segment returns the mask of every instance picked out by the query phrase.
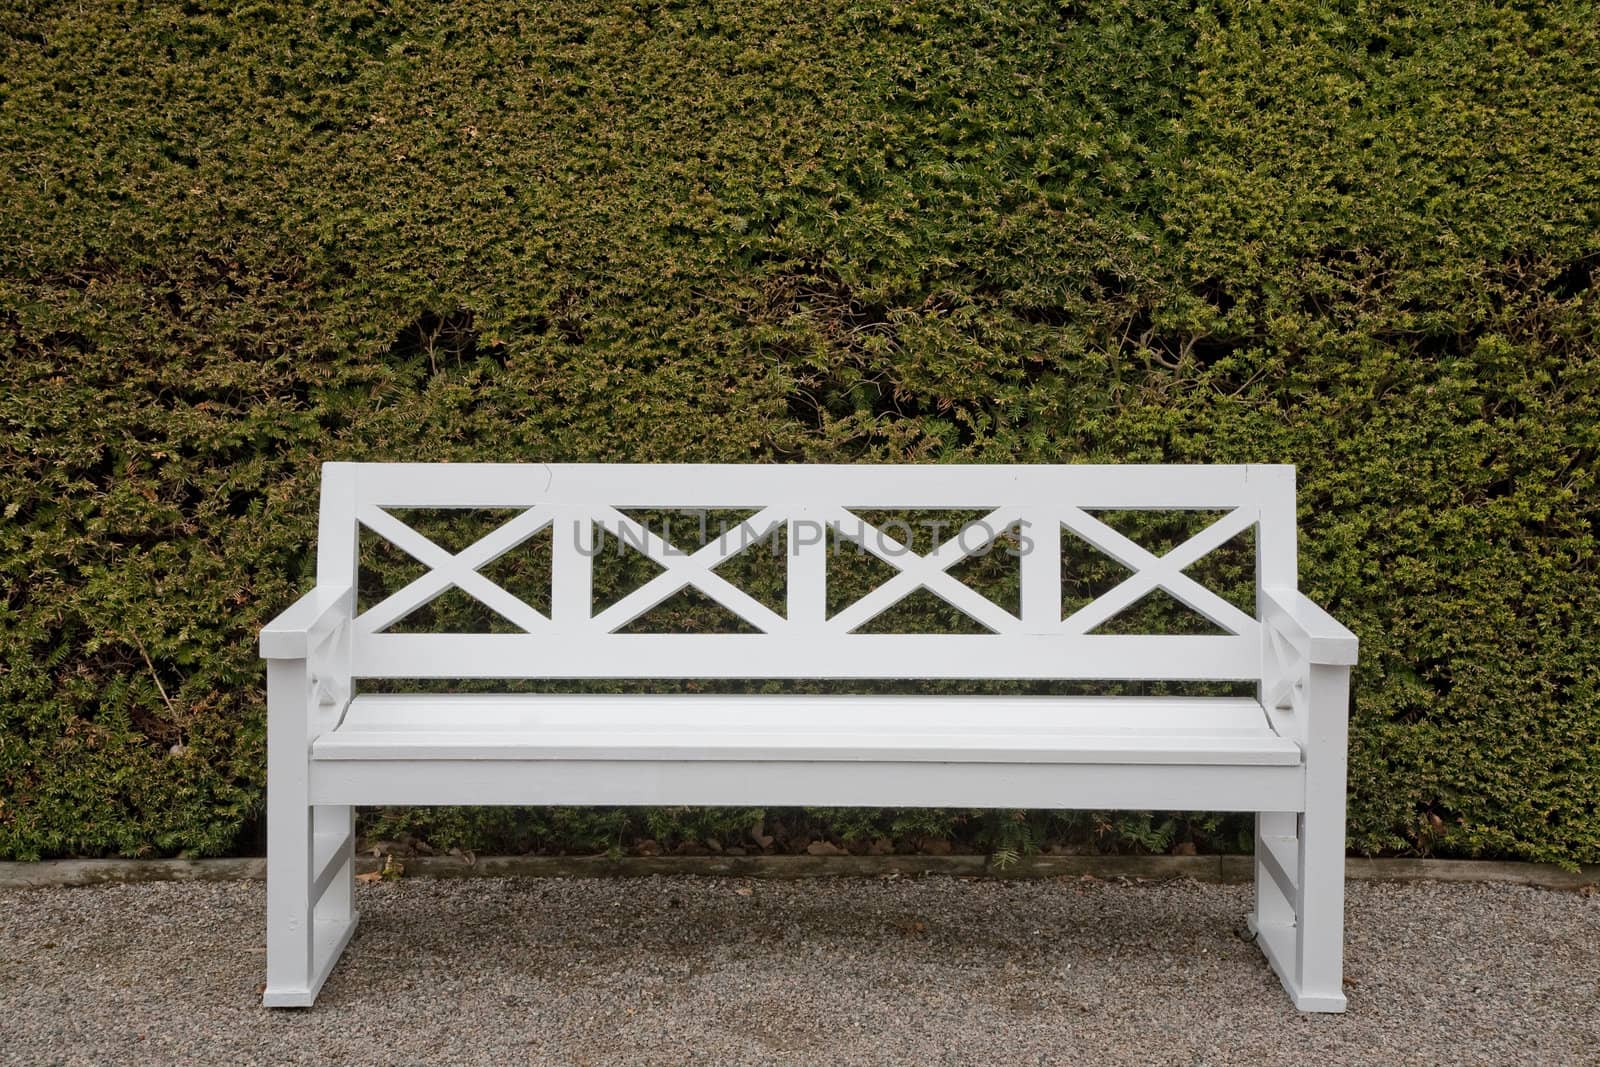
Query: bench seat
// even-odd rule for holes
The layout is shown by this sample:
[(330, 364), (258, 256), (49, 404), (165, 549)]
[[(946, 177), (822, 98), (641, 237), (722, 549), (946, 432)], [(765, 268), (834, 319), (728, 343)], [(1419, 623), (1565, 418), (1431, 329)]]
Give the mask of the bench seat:
[(939, 762), (1086, 764), (1299, 765), (1300, 745), (1274, 732), (1261, 705), (1253, 699), (942, 696), (364, 694), (353, 699), (340, 725), (314, 741), (313, 760), (574, 760)]

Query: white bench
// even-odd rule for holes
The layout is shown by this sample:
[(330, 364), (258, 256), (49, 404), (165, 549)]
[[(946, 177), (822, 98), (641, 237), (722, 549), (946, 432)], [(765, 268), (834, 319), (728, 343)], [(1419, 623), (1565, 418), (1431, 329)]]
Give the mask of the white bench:
[[(1256, 892), (1249, 927), (1299, 1009), (1341, 1011), (1348, 676), (1357, 639), (1297, 591), (1294, 468), (1287, 466), (868, 466), (345, 464), (324, 465), (316, 587), (261, 632), (261, 653), (268, 661), (268, 1006), (310, 1006), (352, 934), (353, 806), (362, 804), (689, 805), (1160, 809), (1256, 812)], [(836, 679), (840, 695), (352, 695), (352, 680), (424, 679)], [(851, 679), (1245, 681), (1256, 697), (845, 696)], [(633, 619), (690, 585), (749, 622), (756, 633), (617, 633)], [(1006, 530), (1020, 532), (1020, 611), (1014, 615), (946, 572)], [(425, 575), (357, 615), (358, 527), (363, 525), (430, 568)], [(1184, 573), (1202, 557), (1253, 527), (1256, 551), (1256, 612), (1243, 611)], [(681, 552), (622, 513), (624, 509), (756, 509), (754, 517), (692, 552)], [(1223, 517), (1159, 556), (1094, 517), (1102, 509), (1220, 510)], [(552, 549), (549, 613), (539, 612), (477, 572), (548, 526)], [(389, 626), (452, 587), (483, 603), (521, 633), (387, 633)], [(389, 513), (400, 508), (526, 509), (463, 551), (449, 553)], [(715, 571), (764, 532), (786, 532), (784, 611), (774, 611)], [(1066, 528), (1131, 572), (1121, 584), (1063, 618), (1061, 536)], [(989, 516), (922, 556), (854, 512), (978, 508)], [(590, 592), (598, 530), (653, 557), (663, 573), (597, 613)], [(853, 633), (918, 589), (930, 592), (984, 625), (991, 633)], [(1219, 635), (1103, 634), (1101, 624), (1158, 589), (1217, 624)], [(830, 617), (825, 587), (831, 539), (854, 542), (898, 571), (886, 582)]]

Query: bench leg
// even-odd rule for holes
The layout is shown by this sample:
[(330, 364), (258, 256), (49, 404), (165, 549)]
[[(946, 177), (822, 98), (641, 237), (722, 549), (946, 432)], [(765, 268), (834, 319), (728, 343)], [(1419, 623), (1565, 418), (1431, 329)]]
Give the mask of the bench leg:
[(1307, 799), (1304, 813), (1259, 813), (1256, 828), (1256, 904), (1248, 924), (1298, 1010), (1317, 1012), (1343, 1012), (1346, 1006), (1343, 982), (1345, 807), (1348, 668), (1313, 666), (1311, 674), (1311, 725), (1326, 732), (1307, 743)]
[(1347, 1003), (1342, 989), (1344, 829), (1342, 819), (1332, 833), (1299, 813), (1259, 813), (1256, 821), (1256, 903), (1247, 924), (1298, 1010), (1314, 1012), (1344, 1012)]
[(1298, 818), (1294, 812), (1263, 812), (1257, 814), (1255, 830), (1255, 904), (1248, 921), (1250, 931), (1258, 935), (1262, 927), (1293, 927), (1295, 920), (1296, 892), (1290, 881), (1296, 872), (1296, 865), (1284, 866), (1283, 850), (1286, 845), (1291, 853), (1297, 852)]
[(354, 808), (349, 806), (315, 806), (313, 810), (314, 840), (321, 843), (319, 859), (324, 865), (314, 892), (320, 893), (314, 910), (318, 921), (348, 922), (354, 919)]
[(351, 807), (312, 807), (309, 803), (309, 755), (307, 741), (307, 688), (303, 661), (269, 661), (267, 923), (267, 982), (262, 1004), (269, 1007), (309, 1007), (353, 933), (358, 918), (352, 909), (354, 824)]

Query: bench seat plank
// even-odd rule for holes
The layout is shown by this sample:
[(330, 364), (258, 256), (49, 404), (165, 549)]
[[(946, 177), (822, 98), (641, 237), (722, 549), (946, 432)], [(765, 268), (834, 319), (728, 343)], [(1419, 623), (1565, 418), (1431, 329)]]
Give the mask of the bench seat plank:
[(648, 806), (944, 808), (1214, 811), (1298, 811), (1305, 807), (1305, 766), (1154, 765), (1039, 763), (675, 760), (550, 760), (534, 762), (457, 759), (400, 759), (392, 760), (315, 760), (310, 763), (309, 794), (316, 805), (641, 805)]
[(1260, 704), (1252, 699), (945, 696), (368, 694), (355, 698), (338, 728), (316, 739), (313, 760), (496, 760), (807, 761), (1292, 766), (1302, 762), (1298, 744), (1274, 732)]

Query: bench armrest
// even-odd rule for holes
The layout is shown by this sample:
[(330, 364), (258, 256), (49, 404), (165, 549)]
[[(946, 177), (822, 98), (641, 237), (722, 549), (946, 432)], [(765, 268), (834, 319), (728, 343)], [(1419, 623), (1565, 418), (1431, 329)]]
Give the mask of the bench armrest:
[(1267, 587), (1262, 590), (1263, 623), (1277, 630), (1293, 644), (1301, 648), (1312, 663), (1323, 665), (1354, 665), (1357, 661), (1359, 643), (1357, 636), (1298, 590), (1284, 587)]
[(320, 641), (350, 619), (350, 587), (331, 588), (318, 586), (302, 597), (263, 628), (260, 635), (260, 656), (265, 659), (305, 659)]

